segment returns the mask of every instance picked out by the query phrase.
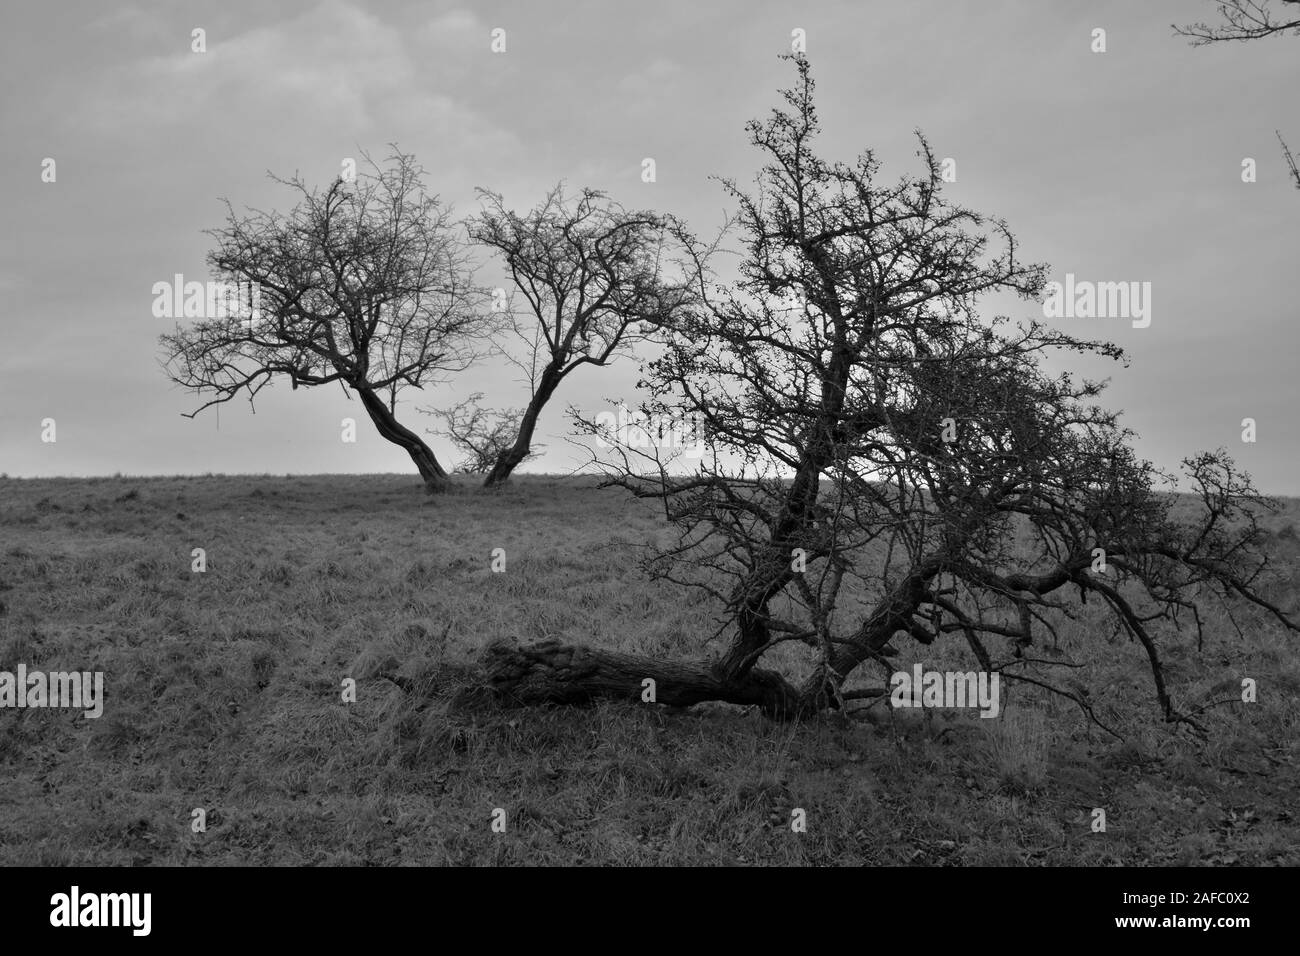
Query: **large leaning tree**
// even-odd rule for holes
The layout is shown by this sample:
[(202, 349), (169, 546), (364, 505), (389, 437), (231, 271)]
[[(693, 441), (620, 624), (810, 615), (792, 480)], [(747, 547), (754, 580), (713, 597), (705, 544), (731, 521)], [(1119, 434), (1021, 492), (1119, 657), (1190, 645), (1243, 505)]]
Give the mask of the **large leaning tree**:
[[(441, 414), (446, 423), (444, 432), (469, 455), (468, 466), (485, 474), (484, 487), (500, 486), (534, 451), (534, 436), (541, 413), (565, 379), (584, 366), (604, 367), (628, 353), (692, 300), (693, 287), (674, 256), (673, 238), (680, 229), (672, 217), (648, 211), (628, 210), (595, 189), (584, 188), (575, 195), (567, 195), (562, 184), (552, 189), (540, 204), (523, 214), (507, 209), (501, 195), (480, 189), (483, 211), (470, 222), (470, 237), (498, 255), (513, 290), (507, 310), (508, 326), (520, 348), (501, 352), (522, 371), (529, 398), (524, 408), (495, 413), (479, 406), (480, 394)], [(524, 307), (516, 311), (512, 304), (521, 300)]]
[(1231, 614), (1249, 609), (1297, 630), (1294, 620), (1260, 594), (1268, 569), (1254, 513), (1266, 504), (1220, 452), (1186, 461), (1197, 507), (1185, 513), (1156, 487), (1169, 478), (1136, 458), (1115, 416), (1093, 404), (1103, 385), (1046, 371), (1044, 355), (1123, 358), (1119, 349), (1030, 323), (980, 319), (976, 304), (988, 293), (1011, 293), (1032, 301), (1043, 291), (1044, 269), (1023, 261), (1008, 227), (946, 200), (936, 160), (921, 138), (922, 174), (884, 183), (870, 151), (853, 163), (826, 161), (814, 149), (818, 123), (808, 62), (794, 57), (799, 78), (782, 107), (747, 129), (766, 161), (753, 192), (723, 181), (736, 204), (743, 249), (737, 278), (700, 283), (701, 302), (668, 329), (665, 353), (646, 372), (656, 414), (703, 420), (708, 452), (692, 473), (672, 473), (634, 446), (601, 453), (611, 483), (661, 501), (678, 535), (647, 562), (653, 574), (710, 595), (722, 613), (725, 643), (717, 654), (692, 661), (667, 661), (551, 641), (521, 647), (502, 642), (485, 649), (479, 690), (500, 701), (578, 703), (606, 696), (640, 701), (651, 678), (659, 703), (683, 705), (712, 700), (756, 705), (776, 718), (812, 714), (883, 689), (846, 685), (864, 665), (888, 668), (894, 640), (962, 640), (982, 669), (1032, 682), (1033, 646), (1090, 601), (1108, 623), (1144, 648), (1159, 704), (1168, 721), (1191, 720), (1171, 700), (1159, 658), (1165, 628), (1203, 624), (1205, 602), (1218, 598)]
[[(1176, 34), (1188, 38), (1193, 46), (1254, 40), (1275, 36), (1300, 36), (1300, 0), (1278, 0), (1278, 7), (1271, 6), (1271, 0), (1224, 0), (1216, 5), (1220, 20), (1216, 23), (1196, 22), (1173, 27)], [(1300, 161), (1291, 150), (1279, 130), (1277, 134), (1283, 156), (1296, 188), (1300, 190)]]
[(407, 451), (430, 492), (445, 490), (449, 476), (423, 438), (397, 420), (397, 397), (407, 388), (421, 389), (469, 366), (481, 353), (497, 322), (488, 308), (484, 292), (474, 286), (466, 242), (439, 199), (425, 191), (423, 170), (411, 155), (395, 152), (384, 166), (370, 160), (351, 182), (340, 177), (324, 189), (308, 187), (300, 177), (274, 179), (296, 191), (299, 201), (289, 213), (228, 210), (226, 225), (208, 232), (216, 242), (206, 260), (220, 281), (253, 289), (246, 308), (204, 317), (161, 337), (165, 367), (174, 382), (208, 397), (189, 417), (242, 395), (252, 404), (263, 388), (280, 378), (295, 388), (335, 384), (355, 394), (381, 436)]

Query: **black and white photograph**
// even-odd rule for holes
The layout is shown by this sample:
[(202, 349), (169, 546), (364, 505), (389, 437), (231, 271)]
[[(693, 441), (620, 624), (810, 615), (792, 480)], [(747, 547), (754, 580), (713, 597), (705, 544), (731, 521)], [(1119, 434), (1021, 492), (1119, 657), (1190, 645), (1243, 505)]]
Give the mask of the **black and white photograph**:
[[(94, 941), (187, 930), (158, 892), (286, 869), (330, 880), (327, 899), (396, 869), (887, 869), (918, 889), (929, 872), (998, 868), (1086, 887), (1110, 871), (1128, 875), (1074, 909), (1115, 939), (1169, 928), (1233, 947), (1265, 924), (1239, 879), (1300, 864), (1300, 299), (1300, 0), (590, 2), (5, 0), (0, 10), (3, 234), (0, 262), (0, 879), (45, 888), (5, 918)], [(997, 874), (957, 885), (987, 908), (1000, 907)]]

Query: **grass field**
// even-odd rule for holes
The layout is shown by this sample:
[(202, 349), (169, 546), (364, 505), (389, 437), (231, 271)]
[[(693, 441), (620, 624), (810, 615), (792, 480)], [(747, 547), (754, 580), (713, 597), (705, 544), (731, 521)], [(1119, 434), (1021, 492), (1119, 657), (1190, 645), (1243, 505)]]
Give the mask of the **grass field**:
[[(1083, 624), (1062, 633), (1059, 652), (1086, 666), (1068, 671), (1124, 742), (1098, 731), (1072, 704), (1021, 685), (1006, 691), (1000, 718), (940, 714), (928, 720), (886, 706), (787, 726), (749, 710), (716, 704), (676, 711), (638, 704), (479, 713), (445, 711), (457, 668), (493, 638), (563, 638), (669, 657), (716, 650), (714, 608), (638, 571), (634, 545), (670, 533), (652, 506), (584, 479), (518, 478), (502, 492), (425, 497), (410, 476), (0, 480), (0, 669), (103, 670), (105, 714), (95, 721), (70, 710), (0, 709), (0, 863), (148, 865), (698, 864), (939, 865), (1299, 864), (1300, 664), (1296, 641), (1254, 614), (1240, 637), (1212, 610), (1205, 649), (1166, 633), (1162, 644), (1176, 701), (1187, 707), (1238, 695), (1242, 676), (1257, 678), (1259, 703), (1215, 705), (1202, 715), (1212, 734), (1204, 743), (1162, 724), (1138, 647)], [(970, 666), (961, 648), (900, 642), (899, 668)], [(1300, 569), (1294, 501), (1271, 522), (1279, 555)], [(420, 690), (410, 695), (376, 674), (397, 669)], [(791, 832), (792, 809), (806, 810), (807, 833)], [(192, 548), (205, 549), (207, 571), (192, 572)], [(1106, 832), (1092, 832), (1093, 807), (1106, 810)], [(193, 809), (206, 810), (206, 832), (191, 832)], [(357, 680), (357, 702), (343, 702), (342, 681)], [(505, 549), (505, 573), (489, 569), (494, 548)], [(491, 830), (493, 809), (505, 810), (505, 833)]]

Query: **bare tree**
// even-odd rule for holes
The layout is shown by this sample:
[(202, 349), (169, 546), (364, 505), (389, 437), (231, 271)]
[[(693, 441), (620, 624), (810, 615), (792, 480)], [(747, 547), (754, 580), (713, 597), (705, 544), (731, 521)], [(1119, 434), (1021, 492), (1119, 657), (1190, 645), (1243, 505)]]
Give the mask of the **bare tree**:
[(535, 430), (542, 411), (565, 378), (583, 365), (604, 366), (630, 351), (650, 331), (666, 321), (690, 298), (690, 283), (669, 278), (674, 265), (667, 257), (672, 218), (651, 212), (626, 210), (597, 190), (585, 189), (571, 198), (560, 184), (537, 207), (522, 215), (506, 209), (500, 195), (480, 189), (484, 210), (470, 225), (471, 237), (499, 253), (516, 292), (526, 305), (526, 316), (509, 311), (511, 327), (524, 348), (523, 357), (505, 353), (524, 373), (530, 399), (518, 417), (485, 412), (477, 421), (482, 437), (500, 434), (504, 421), (516, 425), (513, 441), (502, 448), (485, 480), (485, 488), (501, 484), (530, 455)]
[[(939, 166), (922, 137), (923, 175), (883, 185), (871, 152), (851, 164), (824, 161), (812, 150), (818, 127), (808, 61), (794, 56), (800, 80), (766, 121), (749, 124), (750, 140), (768, 160), (751, 195), (727, 180), (744, 243), (739, 279), (714, 290), (702, 279), (699, 305), (672, 322), (666, 351), (649, 369), (653, 411), (703, 419), (710, 454), (693, 475), (673, 475), (625, 447), (604, 457), (608, 483), (660, 501), (679, 534), (675, 546), (651, 552), (646, 567), (662, 579), (700, 590), (717, 603), (727, 644), (712, 660), (677, 662), (550, 642), (523, 647), (501, 642), (484, 651), (484, 683), (499, 700), (580, 702), (603, 696), (639, 699), (652, 679), (658, 702), (681, 705), (712, 699), (757, 705), (773, 716), (805, 715), (884, 692), (879, 687), (845, 688), (865, 663), (889, 668), (890, 640), (902, 635), (927, 645), (951, 635), (962, 638), (983, 670), (1055, 689), (1091, 711), (1085, 697), (1039, 677), (1025, 649), (1069, 619), (1090, 595), (1114, 628), (1142, 644), (1165, 719), (1192, 722), (1172, 701), (1160, 662), (1159, 639), (1191, 617), (1199, 630), (1203, 603), (1217, 597), (1232, 615), (1246, 606), (1300, 629), (1258, 590), (1268, 571), (1254, 514), (1268, 505), (1220, 452), (1185, 462), (1199, 508), (1190, 516), (1176, 514), (1174, 497), (1156, 490), (1168, 477), (1135, 457), (1114, 415), (1092, 404), (1104, 385), (1044, 371), (1041, 360), (1047, 352), (1124, 358), (1118, 347), (1007, 319), (981, 320), (976, 309), (981, 295), (1002, 290), (1033, 300), (1043, 291), (1043, 267), (1023, 262), (1008, 227), (945, 200)], [(778, 647), (802, 656), (801, 679), (762, 665)]]
[(174, 382), (211, 397), (188, 417), (244, 394), (251, 406), (262, 389), (278, 378), (287, 379), (293, 388), (337, 384), (356, 393), (381, 436), (407, 450), (430, 492), (446, 489), (449, 477), (428, 445), (396, 417), (398, 395), (408, 387), (420, 389), (470, 365), (480, 354), (479, 343), (495, 326), (482, 291), (474, 287), (465, 242), (438, 198), (424, 191), (424, 171), (412, 156), (395, 151), (384, 168), (370, 160), (353, 182), (337, 179), (323, 190), (309, 188), (300, 177), (274, 179), (299, 193), (299, 202), (287, 215), (251, 210), (238, 214), (227, 201), (227, 224), (209, 232), (217, 244), (208, 256), (209, 266), (222, 281), (251, 285), (257, 308), (210, 316), (161, 337), (167, 372)]
[[(463, 401), (445, 410), (420, 409), (441, 419), (445, 424), (440, 430), (465, 456), (457, 466), (458, 470), (475, 475), (488, 475), (497, 463), (515, 444), (524, 410), (515, 408), (494, 412), (481, 406), (483, 393), (476, 392)], [(527, 460), (540, 453), (544, 446), (533, 445), (523, 460)]]
[[(1216, 5), (1222, 21), (1213, 25), (1202, 22), (1173, 27), (1176, 34), (1189, 38), (1193, 46), (1202, 46), (1218, 42), (1254, 40), (1274, 35), (1285, 35), (1289, 30), (1292, 36), (1300, 36), (1300, 0), (1277, 0), (1288, 9), (1270, 7), (1270, 0), (1227, 0)], [(1290, 150), (1280, 131), (1276, 131), (1284, 159), (1296, 188), (1300, 190), (1300, 165), (1295, 154)], [(1287, 19), (1294, 13), (1294, 19)]]

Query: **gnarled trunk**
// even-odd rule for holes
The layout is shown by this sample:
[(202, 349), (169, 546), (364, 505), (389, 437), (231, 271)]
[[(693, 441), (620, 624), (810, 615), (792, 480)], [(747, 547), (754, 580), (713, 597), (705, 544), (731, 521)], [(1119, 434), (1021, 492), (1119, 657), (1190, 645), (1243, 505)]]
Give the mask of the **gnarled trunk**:
[(407, 450), (425, 484), (426, 491), (431, 494), (446, 491), (452, 486), (449, 475), (442, 467), (431, 449), (419, 436), (399, 423), (389, 406), (371, 389), (364, 387), (355, 387), (369, 416), (383, 438)]
[[(780, 720), (803, 717), (840, 706), (843, 681), (866, 659), (881, 654), (892, 635), (908, 630), (910, 620), (922, 601), (927, 584), (944, 567), (941, 559), (933, 558), (919, 564), (873, 609), (849, 642), (838, 649), (832, 661), (817, 669), (797, 688), (778, 673), (748, 665), (739, 676), (727, 668), (744, 636), (738, 634), (728, 656), (715, 663), (670, 661), (549, 640), (521, 646), (509, 641), (498, 641), (485, 648), (478, 665), (479, 679), (459, 693), (455, 704), (466, 706), (485, 697), (497, 705), (586, 704), (602, 699), (648, 702), (646, 678), (654, 681), (654, 703), (683, 707), (711, 700), (759, 707), (766, 715)], [(872, 690), (850, 693), (844, 698), (874, 696), (882, 692)]]
[(778, 718), (792, 718), (810, 709), (799, 691), (774, 672), (751, 668), (742, 679), (732, 681), (720, 678), (706, 662), (677, 662), (559, 642), (553, 639), (521, 646), (504, 640), (487, 646), (480, 659), (481, 684), (464, 689), (456, 700), (461, 706), (485, 695), (501, 706), (533, 706), (543, 704), (588, 704), (603, 698), (641, 703), (648, 696), (647, 678), (654, 681), (654, 703), (675, 706), (688, 706), (708, 700), (759, 706), (765, 714)]
[(505, 482), (517, 466), (529, 455), (537, 422), (543, 408), (559, 385), (561, 377), (558, 367), (552, 364), (544, 370), (538, 381), (538, 385), (521, 419), (515, 442), (499, 456), (483, 483), (484, 488), (496, 487)]

